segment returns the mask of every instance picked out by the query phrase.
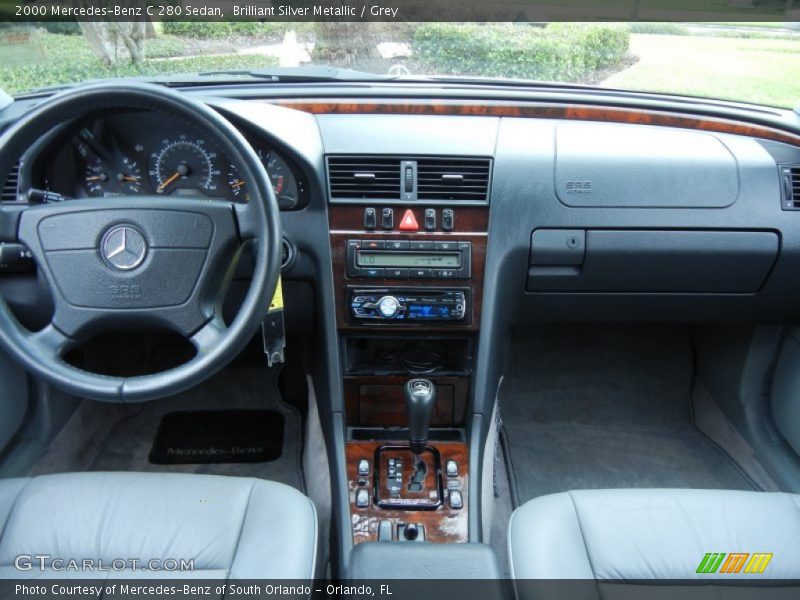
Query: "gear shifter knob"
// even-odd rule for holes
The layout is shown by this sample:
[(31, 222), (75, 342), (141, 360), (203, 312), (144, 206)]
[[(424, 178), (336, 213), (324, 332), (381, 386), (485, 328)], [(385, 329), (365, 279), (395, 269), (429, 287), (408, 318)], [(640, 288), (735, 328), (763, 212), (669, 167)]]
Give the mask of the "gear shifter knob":
[(405, 389), (405, 396), (409, 427), (409, 439), (412, 452), (417, 456), (421, 455), (427, 444), (430, 419), (436, 398), (436, 392), (434, 384), (428, 379), (412, 379), (407, 382)]

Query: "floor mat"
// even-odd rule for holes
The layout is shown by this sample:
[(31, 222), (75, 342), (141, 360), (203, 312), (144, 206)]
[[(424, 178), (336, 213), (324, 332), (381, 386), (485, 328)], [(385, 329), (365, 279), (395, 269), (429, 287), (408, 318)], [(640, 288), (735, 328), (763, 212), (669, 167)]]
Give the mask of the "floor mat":
[(154, 464), (208, 464), (231, 463), (257, 463), (275, 460), (281, 456), (285, 418), (277, 411), (253, 410), (225, 411), (186, 411), (167, 414), (160, 422), (149, 456), (149, 461)]
[(693, 356), (687, 327), (562, 325), (517, 331), (512, 337), (512, 363), (501, 390), (500, 402), (516, 494), (520, 503), (541, 495), (573, 489), (652, 487), (755, 489), (754, 483), (718, 446), (692, 425)]
[[(262, 478), (287, 484), (304, 491), (301, 464), (302, 439), (301, 418), (297, 411), (283, 402), (276, 384), (279, 369), (268, 369), (262, 362), (248, 363), (227, 367), (205, 382), (185, 392), (169, 398), (135, 405), (113, 405), (85, 400), (33, 470), (32, 475), (76, 471), (120, 471), (191, 472)], [(148, 459), (163, 419), (172, 412), (221, 411), (228, 413), (232, 411), (272, 411), (283, 417), (284, 423), (280, 457), (267, 462), (253, 462), (186, 464), (154, 464)]]

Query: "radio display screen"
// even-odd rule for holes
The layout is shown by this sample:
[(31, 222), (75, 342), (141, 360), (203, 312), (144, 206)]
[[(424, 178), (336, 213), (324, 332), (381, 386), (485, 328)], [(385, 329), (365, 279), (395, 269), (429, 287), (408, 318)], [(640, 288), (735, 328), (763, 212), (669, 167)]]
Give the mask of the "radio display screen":
[(410, 320), (429, 319), (447, 319), (450, 315), (449, 307), (445, 305), (425, 305), (413, 304), (409, 306), (409, 313), (408, 317)]
[(359, 267), (377, 267), (440, 268), (449, 268), (456, 269), (460, 268), (460, 253), (454, 253), (395, 252), (362, 251), (358, 252), (357, 262)]

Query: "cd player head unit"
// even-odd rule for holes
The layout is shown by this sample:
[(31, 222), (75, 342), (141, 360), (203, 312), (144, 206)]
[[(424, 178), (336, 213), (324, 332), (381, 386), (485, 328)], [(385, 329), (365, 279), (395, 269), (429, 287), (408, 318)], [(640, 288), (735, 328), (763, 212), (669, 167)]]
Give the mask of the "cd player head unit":
[(395, 288), (355, 288), (349, 290), (350, 313), (353, 319), (359, 321), (375, 321), (379, 322), (390, 321), (401, 323), (408, 322), (463, 322), (468, 316), (468, 291), (457, 289), (417, 289)]

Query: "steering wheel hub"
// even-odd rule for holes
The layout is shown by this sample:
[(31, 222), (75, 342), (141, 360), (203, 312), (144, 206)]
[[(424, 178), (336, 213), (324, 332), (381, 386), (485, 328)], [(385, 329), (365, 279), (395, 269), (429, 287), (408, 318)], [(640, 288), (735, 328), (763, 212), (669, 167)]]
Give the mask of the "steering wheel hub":
[(129, 271), (141, 265), (147, 255), (148, 245), (144, 235), (135, 228), (129, 225), (118, 225), (108, 230), (104, 236), (101, 245), (101, 253), (107, 264), (114, 269), (122, 271)]

